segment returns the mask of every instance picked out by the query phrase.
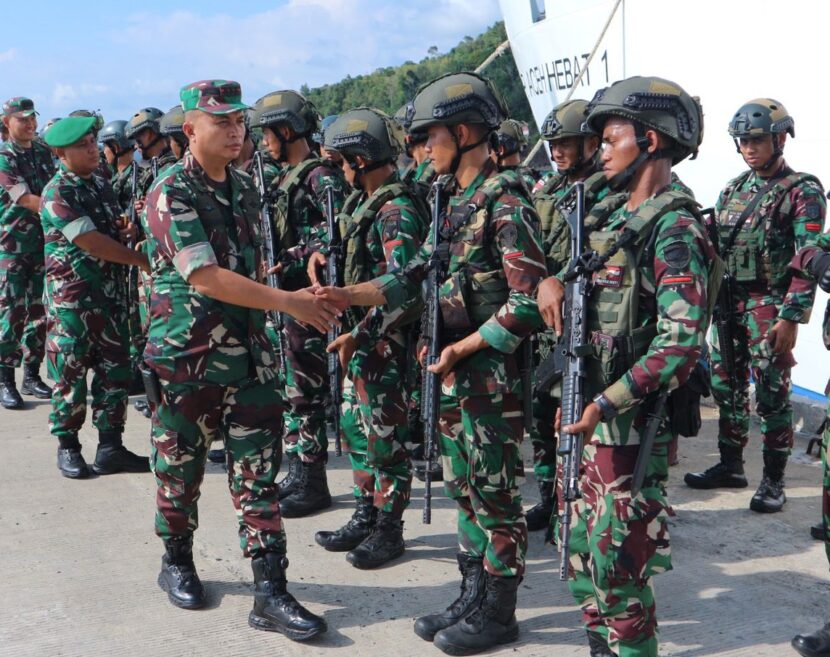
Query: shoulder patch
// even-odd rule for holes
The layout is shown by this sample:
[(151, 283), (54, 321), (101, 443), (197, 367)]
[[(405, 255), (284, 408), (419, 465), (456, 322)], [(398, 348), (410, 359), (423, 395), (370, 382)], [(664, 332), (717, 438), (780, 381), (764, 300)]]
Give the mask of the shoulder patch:
[(816, 202), (810, 202), (806, 204), (805, 211), (806, 216), (811, 219), (817, 219), (821, 217), (822, 212), (822, 208), (820, 204)]
[(691, 261), (691, 251), (688, 244), (682, 240), (675, 240), (667, 245), (664, 250), (664, 258), (666, 263), (671, 267), (675, 269), (686, 269)]
[(501, 247), (507, 250), (514, 249), (518, 241), (518, 228), (513, 224), (508, 222), (498, 233), (498, 240)]

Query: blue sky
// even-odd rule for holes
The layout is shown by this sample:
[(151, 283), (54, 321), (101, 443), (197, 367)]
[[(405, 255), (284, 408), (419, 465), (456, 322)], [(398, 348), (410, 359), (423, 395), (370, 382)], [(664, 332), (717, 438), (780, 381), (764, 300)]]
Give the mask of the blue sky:
[(101, 110), (106, 120), (127, 119), (141, 107), (156, 106), (165, 111), (178, 101), (178, 89), (186, 83), (205, 78), (229, 78), (241, 81), (245, 101), (252, 102), (265, 93), (283, 88), (298, 88), (303, 82), (312, 87), (372, 71), (378, 68), (422, 59), (433, 44), (443, 53), (465, 36), (475, 36), (500, 19), (497, 0), (286, 0), (190, 1), (175, 3), (152, 0), (133, 2), (14, 1), (3, 3), (3, 38), (0, 44), (0, 99), (24, 94), (34, 100), (42, 122), (80, 108)]

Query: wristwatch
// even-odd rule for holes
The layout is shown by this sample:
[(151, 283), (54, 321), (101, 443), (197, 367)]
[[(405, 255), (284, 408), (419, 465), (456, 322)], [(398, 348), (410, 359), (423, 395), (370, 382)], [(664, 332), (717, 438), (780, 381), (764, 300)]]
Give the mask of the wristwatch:
[(618, 410), (602, 392), (592, 400), (599, 408), (601, 412), (602, 419), (605, 423), (611, 420), (618, 415)]

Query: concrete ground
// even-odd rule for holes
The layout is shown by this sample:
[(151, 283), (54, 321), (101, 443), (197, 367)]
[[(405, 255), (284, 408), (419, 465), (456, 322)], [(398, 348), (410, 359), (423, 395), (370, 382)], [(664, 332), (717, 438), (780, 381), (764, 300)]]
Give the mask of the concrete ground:
[[(0, 411), (3, 451), (0, 466), (0, 656), (142, 656), (361, 655), (442, 655), (411, 632), (414, 617), (444, 608), (457, 593), (455, 515), (450, 501), (437, 494), (432, 526), (421, 525), (422, 485), (416, 482), (412, 507), (405, 513), (407, 554), (393, 565), (377, 571), (359, 571), (346, 564), (343, 554), (327, 553), (313, 542), (315, 530), (338, 528), (351, 514), (350, 473), (346, 457), (330, 461), (330, 486), (336, 502), (329, 511), (306, 519), (287, 520), (290, 590), (330, 624), (328, 635), (314, 643), (296, 644), (279, 635), (248, 629), (247, 616), (252, 603), (250, 568), (238, 549), (234, 515), (222, 467), (210, 465), (204, 481), (195, 549), (198, 568), (209, 594), (209, 607), (198, 612), (174, 609), (156, 584), (162, 547), (153, 533), (154, 487), (151, 475), (119, 475), (73, 481), (60, 477), (55, 465), (55, 442), (47, 433), (48, 402), (30, 402), (24, 412)], [(764, 517), (748, 511), (749, 500), (760, 475), (760, 446), (756, 424), (747, 462), (750, 488), (739, 491), (692, 491), (682, 484), (683, 473), (708, 467), (716, 458), (714, 410), (706, 409), (702, 436), (680, 441), (680, 464), (672, 469), (670, 497), (678, 516), (671, 523), (675, 570), (655, 578), (662, 641), (661, 654), (682, 657), (795, 655), (788, 643), (795, 633), (815, 629), (827, 618), (828, 568), (823, 545), (810, 539), (809, 526), (820, 518), (821, 467), (815, 459), (803, 455), (807, 437), (799, 437), (788, 475), (788, 503), (783, 513)], [(519, 592), (520, 641), (495, 653), (549, 656), (589, 655), (578, 615), (564, 583), (558, 580), (558, 557), (536, 532), (529, 545), (528, 572)], [(136, 452), (148, 453), (149, 422), (131, 410), (125, 442)], [(96, 439), (89, 427), (81, 435), (87, 459), (94, 457)], [(539, 499), (531, 476), (523, 487), (528, 507)]]

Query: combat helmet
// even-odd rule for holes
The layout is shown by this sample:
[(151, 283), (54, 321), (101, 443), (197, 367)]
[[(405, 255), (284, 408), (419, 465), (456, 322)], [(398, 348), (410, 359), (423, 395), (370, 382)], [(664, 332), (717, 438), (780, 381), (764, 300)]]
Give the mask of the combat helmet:
[(559, 173), (568, 176), (576, 174), (589, 166), (595, 166), (600, 153), (598, 147), (591, 157), (586, 160), (584, 154), (584, 141), (586, 137), (596, 136), (595, 132), (588, 127), (586, 121), (588, 113), (588, 101), (581, 99), (573, 99), (561, 103), (552, 109), (543, 122), (541, 130), (541, 138), (550, 143), (569, 138), (576, 138), (580, 140), (576, 161), (571, 167), (559, 170)]
[[(738, 109), (730, 122), (728, 130), (735, 143), (736, 149), (740, 154), (739, 139), (743, 137), (753, 137), (789, 133), (791, 137), (795, 138), (794, 121), (782, 103), (774, 99), (768, 98), (757, 98), (747, 102)], [(783, 154), (783, 150), (779, 143), (778, 139), (773, 139), (773, 154), (767, 162), (761, 166), (760, 170), (767, 169)]]
[(425, 143), (429, 135), (425, 132), (412, 132), (410, 129), (411, 126), (410, 121), (407, 117), (407, 111), (409, 104), (407, 103), (398, 109), (393, 118), (401, 127), (405, 134), (404, 141), (404, 147), (408, 156), (412, 158), (411, 146), (418, 144)]
[(101, 144), (105, 144), (109, 142), (115, 142), (121, 154), (125, 153), (133, 148), (134, 142), (126, 137), (125, 130), (127, 123), (125, 120), (117, 120), (106, 123), (98, 134), (98, 140)]
[(319, 129), (320, 123), (320, 118), (316, 108), (313, 103), (300, 94), (290, 90), (282, 90), (265, 95), (254, 103), (253, 108), (252, 127), (271, 127), (280, 124), (285, 124), (292, 128), (297, 135), (303, 137), (308, 136)]
[(529, 129), (525, 122), (514, 119), (505, 119), (500, 125), (496, 133), (499, 144), (504, 150), (503, 156), (506, 157), (517, 153), (528, 144), (528, 139)]
[(159, 122), (159, 133), (170, 138), (175, 135), (184, 135), (183, 126), (185, 119), (185, 115), (180, 104), (175, 105), (162, 116)]
[[(634, 76), (617, 82), (597, 92), (588, 107), (585, 128), (601, 135), (606, 119), (616, 116), (632, 121), (640, 150), (640, 155), (622, 172), (608, 182), (615, 190), (626, 186), (637, 170), (648, 159), (670, 158), (673, 165), (690, 156), (695, 159), (703, 136), (703, 112), (698, 99), (689, 95), (676, 83), (662, 78)], [(645, 134), (646, 129), (653, 129), (672, 140), (669, 145), (652, 153), (647, 152), (648, 140)]]
[(140, 110), (134, 114), (132, 118), (128, 121), (125, 133), (128, 139), (135, 139), (136, 135), (146, 128), (149, 128), (158, 135), (161, 135), (160, 124), (160, 120), (163, 115), (162, 111), (154, 107), (148, 107)]
[(347, 160), (352, 161), (355, 156), (361, 156), (372, 163), (379, 165), (395, 160), (402, 149), (402, 130), (393, 119), (386, 114), (374, 108), (362, 107), (341, 114), (325, 131), (325, 147), (341, 153)]
[(325, 132), (337, 119), (339, 115), (328, 115), (320, 121), (319, 129), (313, 133), (312, 138), (313, 141), (320, 145), (325, 145)]

